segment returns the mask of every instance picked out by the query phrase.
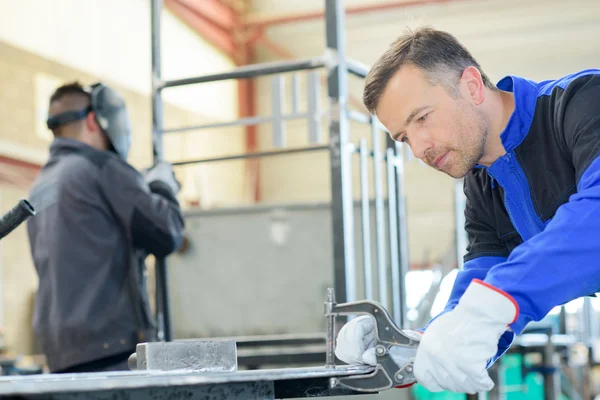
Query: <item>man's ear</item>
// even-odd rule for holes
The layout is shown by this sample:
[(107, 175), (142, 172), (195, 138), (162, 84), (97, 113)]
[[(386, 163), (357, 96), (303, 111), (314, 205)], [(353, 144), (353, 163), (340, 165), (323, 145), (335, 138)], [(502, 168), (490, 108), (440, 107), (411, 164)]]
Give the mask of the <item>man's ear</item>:
[(485, 86), (480, 71), (475, 66), (470, 66), (465, 68), (462, 74), (461, 79), (466, 85), (469, 95), (476, 105), (480, 105), (483, 101), (485, 97)]
[(100, 128), (96, 120), (94, 112), (89, 112), (86, 117), (85, 122), (87, 129), (91, 132), (99, 132)]

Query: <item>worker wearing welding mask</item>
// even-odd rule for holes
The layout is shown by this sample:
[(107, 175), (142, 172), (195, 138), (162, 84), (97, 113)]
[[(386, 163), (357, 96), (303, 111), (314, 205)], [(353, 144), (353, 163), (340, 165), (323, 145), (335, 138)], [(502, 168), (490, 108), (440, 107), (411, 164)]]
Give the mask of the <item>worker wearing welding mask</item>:
[(125, 103), (119, 93), (101, 83), (85, 87), (76, 82), (59, 87), (50, 98), (47, 125), (54, 135), (48, 162), (44, 165), (31, 190), (30, 199), (38, 214), (28, 220), (27, 228), (32, 257), (39, 279), (33, 318), (34, 331), (45, 355), (50, 372), (87, 372), (127, 370), (127, 358), (134, 352), (137, 343), (155, 340), (156, 331), (149, 305), (145, 279), (145, 258), (150, 254), (163, 258), (178, 249), (182, 241), (184, 229), (184, 219), (176, 196), (180, 188), (170, 165), (162, 162), (142, 174), (126, 162), (131, 143), (130, 123)]
[[(487, 371), (505, 352), (531, 321), (540, 321), (555, 307), (583, 296), (592, 295), (600, 289), (600, 70), (591, 69), (540, 82), (512, 75), (505, 76), (494, 85), (465, 47), (451, 34), (429, 28), (420, 28), (399, 37), (372, 67), (365, 81), (363, 98), (366, 108), (379, 119), (394, 140), (404, 143), (426, 164), (454, 178), (464, 178), (466, 232), (469, 240), (463, 269), (459, 272), (444, 310), (421, 329), (406, 333), (420, 343), (416, 351), (398, 346), (392, 348), (389, 353), (400, 366), (414, 360), (413, 372), (417, 382), (430, 391), (449, 391), (473, 394), (490, 390), (495, 386)], [(367, 316), (355, 318), (342, 328), (337, 338), (336, 356), (352, 364), (375, 364), (373, 319)]]

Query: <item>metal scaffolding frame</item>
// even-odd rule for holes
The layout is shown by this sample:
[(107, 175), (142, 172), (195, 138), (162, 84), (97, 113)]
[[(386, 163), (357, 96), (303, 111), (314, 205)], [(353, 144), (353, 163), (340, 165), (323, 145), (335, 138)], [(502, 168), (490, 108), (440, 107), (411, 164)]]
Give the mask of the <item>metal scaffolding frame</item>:
[[(333, 248), (333, 284), (338, 302), (357, 301), (357, 264), (355, 248), (352, 182), (352, 157), (357, 154), (360, 158), (362, 239), (366, 298), (374, 296), (374, 287), (378, 289), (378, 301), (389, 310), (395, 321), (401, 327), (407, 327), (404, 278), (408, 269), (402, 151), (400, 145), (392, 141), (376, 118), (348, 109), (348, 75), (365, 78), (369, 68), (346, 57), (346, 42), (344, 29), (345, 13), (342, 0), (325, 0), (325, 18), (326, 50), (324, 55), (304, 60), (252, 64), (236, 68), (227, 72), (165, 81), (161, 77), (160, 22), (162, 0), (152, 0), (151, 23), (152, 41), (152, 129), (154, 162), (164, 159), (162, 139), (164, 134), (216, 127), (271, 124), (273, 128), (273, 144), (282, 150), (173, 162), (174, 166), (239, 159), (274, 156), (294, 153), (329, 150), (330, 159)], [(171, 129), (164, 129), (162, 92), (170, 88), (225, 80), (248, 79), (272, 75), (272, 115), (268, 117), (253, 116), (229, 122)], [(156, 282), (156, 314), (160, 340), (173, 340), (169, 316), (166, 261), (157, 259)], [(307, 119), (310, 147), (285, 149), (285, 120)], [(377, 280), (373, 279), (373, 269), (371, 261), (371, 244), (369, 182), (367, 169), (369, 160), (373, 163), (375, 196), (375, 220), (374, 235)], [(372, 134), (372, 149), (367, 148), (366, 140), (358, 144), (351, 143), (349, 136), (350, 120), (370, 125)], [(307, 73), (307, 112), (298, 112), (298, 81), (296, 75), (301, 72)], [(320, 111), (319, 80), (317, 74), (319, 69), (326, 69), (328, 99), (327, 112)], [(283, 114), (284, 85), (283, 74), (292, 74), (292, 114)], [(321, 143), (320, 122), (323, 115), (328, 117), (329, 138), (326, 144)], [(384, 196), (384, 183), (388, 188), (387, 205)]]

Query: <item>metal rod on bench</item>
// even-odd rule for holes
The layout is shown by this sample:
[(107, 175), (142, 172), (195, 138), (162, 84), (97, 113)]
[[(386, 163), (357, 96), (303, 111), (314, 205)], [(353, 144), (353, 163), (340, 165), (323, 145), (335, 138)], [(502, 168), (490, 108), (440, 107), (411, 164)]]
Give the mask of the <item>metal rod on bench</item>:
[(396, 163), (395, 161), (397, 197), (397, 216), (399, 248), (399, 269), (400, 274), (399, 278), (400, 296), (400, 317), (399, 326), (404, 329), (409, 329), (408, 325), (407, 314), (406, 279), (409, 269), (408, 236), (406, 201), (404, 182), (404, 146), (400, 143), (394, 141)]
[(219, 157), (213, 157), (209, 158), (185, 161), (175, 162), (171, 165), (177, 166), (210, 162), (230, 161), (251, 158), (265, 157), (276, 156), (300, 153), (311, 152), (315, 151), (328, 150), (330, 146), (324, 145), (319, 146), (315, 146), (299, 148), (291, 148), (275, 151), (258, 152)]
[(276, 74), (321, 68), (326, 65), (324, 57), (321, 56), (302, 60), (279, 62), (258, 63), (236, 68), (228, 72), (181, 79), (166, 81), (162, 82), (161, 88), (175, 87), (201, 83), (235, 79), (243, 79)]
[(322, 139), (321, 134), (321, 114), (320, 105), (321, 101), (320, 96), (320, 85), (319, 76), (317, 71), (311, 71), (307, 73), (307, 113), (308, 123), (309, 143), (312, 144), (320, 143)]
[[(152, 0), (151, 7), (151, 51), (152, 73), (152, 95), (153, 151), (154, 163), (164, 160), (162, 139), (163, 117), (163, 109), (161, 91), (158, 86), (161, 79), (161, 56), (160, 47), (162, 0)], [(155, 292), (157, 332), (159, 340), (168, 341), (172, 340), (168, 295), (167, 268), (165, 258), (156, 258), (155, 263)]]
[(278, 75), (271, 78), (271, 83), (272, 127), (272, 143), (273, 147), (278, 147), (280, 148), (285, 146), (285, 124), (283, 119), (284, 109), (283, 103), (285, 98), (284, 75)]
[(373, 165), (375, 200), (375, 222), (376, 240), (377, 262), (379, 303), (385, 308), (388, 308), (388, 292), (387, 271), (386, 267), (387, 263), (385, 251), (386, 246), (384, 229), (385, 228), (383, 190), (382, 185), (383, 180), (381, 168), (382, 160), (380, 135), (382, 134), (377, 124), (377, 119), (372, 117), (371, 123), (373, 154)]
[(360, 174), (361, 196), (362, 233), (363, 253), (364, 284), (365, 290), (365, 298), (371, 300), (375, 300), (373, 296), (373, 280), (372, 267), (371, 246), (370, 211), (369, 190), (368, 169), (369, 151), (366, 140), (363, 137), (360, 141), (359, 153), (360, 155)]
[(398, 250), (397, 216), (396, 187), (395, 160), (394, 148), (387, 147), (386, 152), (387, 182), (388, 204), (388, 215), (390, 255), (391, 276), (392, 288), (392, 318), (396, 324), (400, 324), (401, 314), (401, 307), (400, 278)]

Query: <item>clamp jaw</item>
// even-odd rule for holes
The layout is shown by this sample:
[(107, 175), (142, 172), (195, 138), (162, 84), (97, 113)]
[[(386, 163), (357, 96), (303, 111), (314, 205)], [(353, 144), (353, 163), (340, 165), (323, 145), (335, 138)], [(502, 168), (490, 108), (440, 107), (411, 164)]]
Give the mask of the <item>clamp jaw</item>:
[(391, 346), (401, 346), (417, 349), (419, 342), (405, 335), (399, 327), (394, 323), (389, 314), (379, 303), (368, 300), (336, 304), (334, 298), (333, 289), (329, 288), (325, 308), (325, 314), (328, 318), (328, 332), (327, 343), (328, 347), (327, 358), (327, 365), (335, 368), (335, 359), (333, 352), (335, 339), (333, 336), (335, 317), (339, 315), (368, 314), (375, 319), (375, 341), (376, 365), (374, 371), (368, 374), (339, 378), (333, 383), (360, 392), (376, 392), (400, 386), (415, 384), (412, 361), (402, 366), (397, 365), (389, 353)]

